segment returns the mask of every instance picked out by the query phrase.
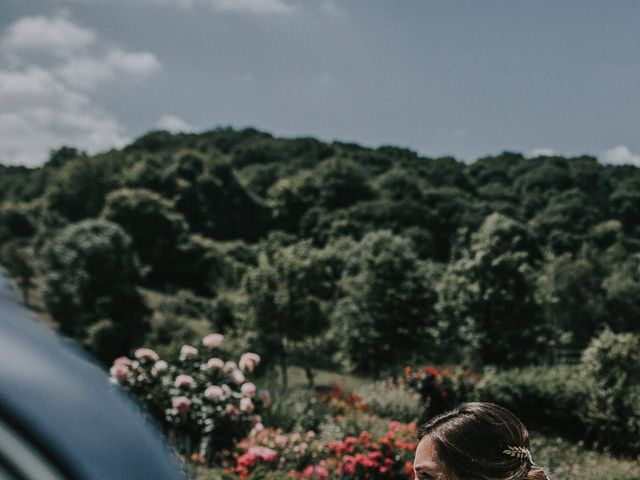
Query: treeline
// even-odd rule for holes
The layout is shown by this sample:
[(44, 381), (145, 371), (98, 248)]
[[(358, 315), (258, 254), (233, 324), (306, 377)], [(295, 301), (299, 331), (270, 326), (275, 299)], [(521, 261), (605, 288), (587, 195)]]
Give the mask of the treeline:
[(239, 131), (227, 128), (199, 134), (149, 133), (123, 149), (92, 156), (68, 147), (55, 151), (42, 168), (0, 167), (0, 262), (10, 269), (30, 301), (50, 316), (63, 332), (77, 339), (106, 361), (143, 342), (168, 350), (214, 329), (266, 355), (273, 364), (283, 368), (292, 362), (312, 368), (322, 364), (379, 376), (406, 362), (466, 363), (475, 366), (514, 366), (546, 363), (558, 349), (584, 349), (601, 331), (640, 332), (640, 169), (629, 166), (604, 166), (591, 156), (526, 158), (509, 152), (466, 164), (451, 158), (423, 158), (410, 150), (393, 147), (365, 148), (354, 144), (321, 142), (312, 138), (282, 139), (251, 129)]

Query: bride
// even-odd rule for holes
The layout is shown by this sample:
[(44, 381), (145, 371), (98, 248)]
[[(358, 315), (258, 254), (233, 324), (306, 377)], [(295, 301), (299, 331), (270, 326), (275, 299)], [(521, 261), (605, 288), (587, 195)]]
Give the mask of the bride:
[(544, 470), (534, 464), (530, 451), (528, 431), (516, 416), (505, 408), (489, 403), (464, 403), (455, 409), (431, 419), (418, 430), (419, 443), (415, 453), (414, 469), (417, 480), (549, 480)]

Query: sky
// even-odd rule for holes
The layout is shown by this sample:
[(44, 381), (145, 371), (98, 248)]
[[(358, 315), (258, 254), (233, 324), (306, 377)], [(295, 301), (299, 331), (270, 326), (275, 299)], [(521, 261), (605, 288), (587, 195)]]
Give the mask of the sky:
[(449, 155), (467, 161), (508, 150), (531, 156), (542, 154), (595, 155), (604, 163), (640, 163), (640, 1), (407, 0), (2, 0), (0, 7), (0, 163), (31, 165), (44, 164), (51, 150), (67, 144), (93, 153), (125, 145), (150, 130), (204, 131), (223, 126), (252, 127), (285, 137), (312, 136), (328, 141), (356, 142), (367, 146), (398, 145), (431, 157)]

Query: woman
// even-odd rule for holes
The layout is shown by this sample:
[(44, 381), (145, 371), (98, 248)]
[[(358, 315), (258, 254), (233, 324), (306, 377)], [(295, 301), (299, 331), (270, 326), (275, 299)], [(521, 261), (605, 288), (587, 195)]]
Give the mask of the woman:
[(528, 432), (516, 416), (506, 409), (492, 403), (464, 403), (457, 408), (431, 419), (418, 430), (419, 443), (416, 450), (414, 468), (417, 480), (549, 480), (543, 469), (535, 465), (531, 456)]

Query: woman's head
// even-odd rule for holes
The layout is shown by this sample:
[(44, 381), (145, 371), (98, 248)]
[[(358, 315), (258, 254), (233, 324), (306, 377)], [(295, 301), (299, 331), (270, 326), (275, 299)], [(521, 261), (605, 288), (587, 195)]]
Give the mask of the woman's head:
[(420, 427), (418, 434), (420, 441), (417, 448), (414, 466), (417, 478), (427, 480), (469, 480), (473, 479), (496, 480), (547, 480), (547, 476), (541, 468), (534, 466), (529, 451), (529, 436), (526, 429), (516, 416), (506, 409), (497, 405), (488, 403), (464, 403), (457, 408), (432, 419)]

